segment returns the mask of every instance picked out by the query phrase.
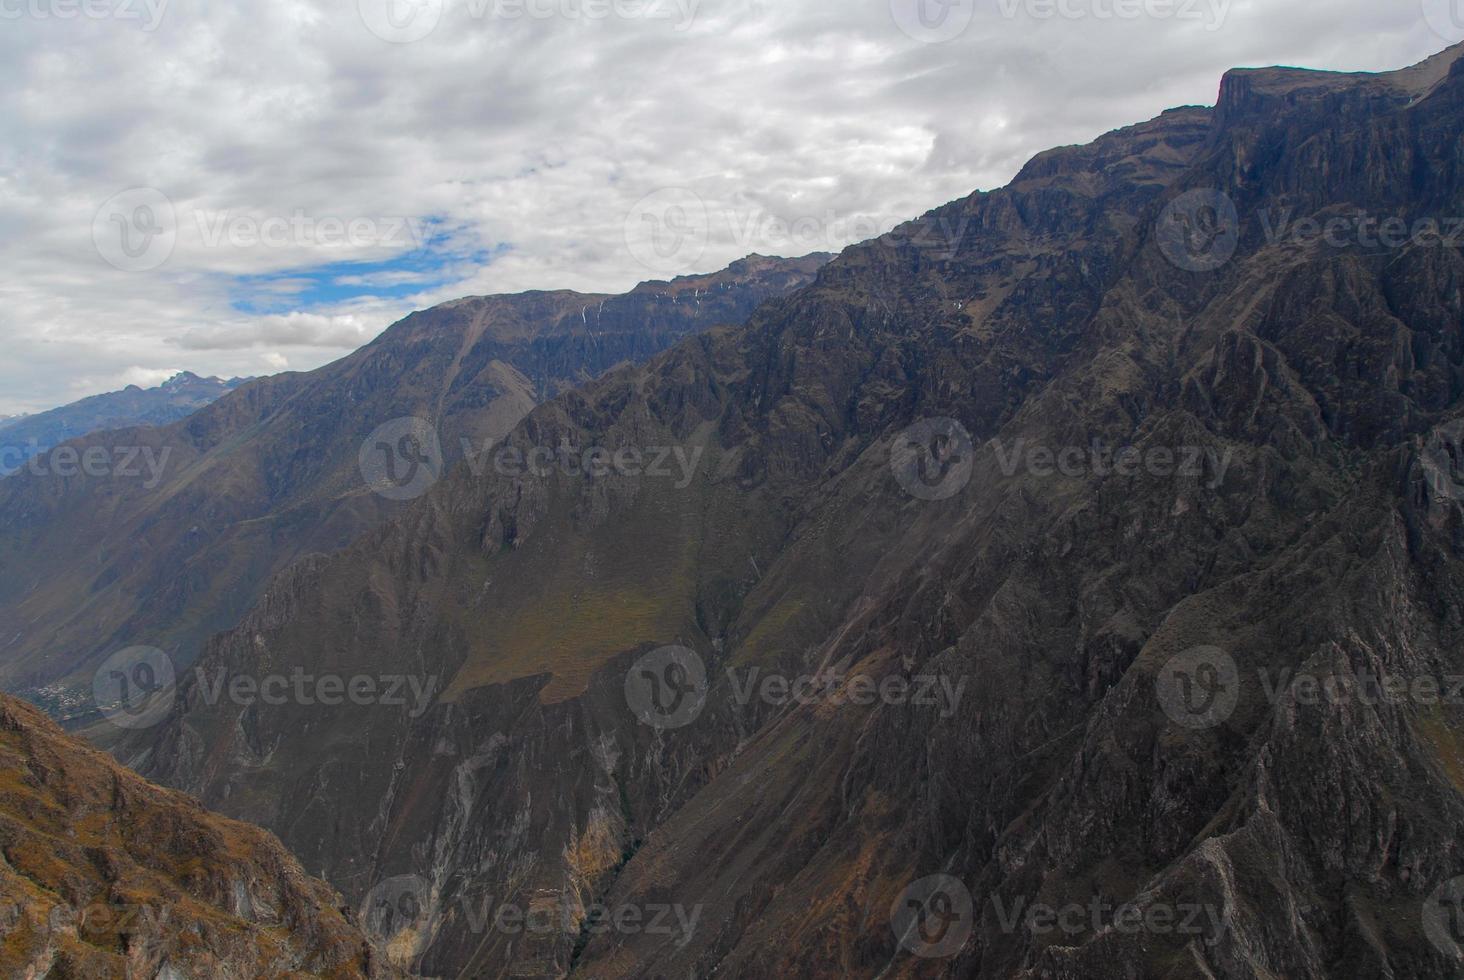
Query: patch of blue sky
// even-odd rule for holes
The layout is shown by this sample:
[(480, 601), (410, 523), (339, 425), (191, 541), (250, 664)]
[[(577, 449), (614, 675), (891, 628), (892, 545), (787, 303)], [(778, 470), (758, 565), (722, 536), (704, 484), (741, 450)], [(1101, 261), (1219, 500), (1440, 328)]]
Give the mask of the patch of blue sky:
[(420, 244), (379, 261), (341, 261), (259, 274), (234, 276), (230, 287), (231, 307), (250, 316), (328, 310), (361, 301), (402, 299), (469, 278), (512, 248), (506, 244), (488, 248), (465, 242), (464, 237), (447, 228), (439, 219), (422, 222)]

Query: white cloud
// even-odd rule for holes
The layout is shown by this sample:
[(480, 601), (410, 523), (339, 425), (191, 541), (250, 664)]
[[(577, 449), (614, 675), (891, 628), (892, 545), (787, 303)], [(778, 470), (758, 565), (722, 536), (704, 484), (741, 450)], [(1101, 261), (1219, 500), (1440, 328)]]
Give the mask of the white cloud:
[[(619, 290), (664, 272), (638, 261), (625, 239), (626, 217), (644, 196), (668, 186), (690, 189), (705, 206), (706, 234), (694, 267), (708, 271), (746, 253), (836, 248), (975, 189), (1004, 184), (1032, 153), (1150, 117), (1173, 105), (1212, 102), (1221, 73), (1230, 66), (1284, 63), (1366, 71), (1405, 66), (1444, 47), (1414, 2), (1218, 0), (1219, 23), (1151, 16), (1134, 20), (1039, 18), (1023, 0), (979, 0), (963, 33), (946, 43), (922, 44), (897, 26), (890, 0), (664, 0), (523, 0), (442, 0), (437, 27), (416, 43), (388, 43), (367, 30), (359, 11), (389, 0), (298, 0), (258, 5), (206, 0), (116, 4), (116, 17), (59, 19), (44, 0), (0, 0), (0, 259), (7, 270), (0, 287), (0, 413), (41, 409), (111, 383), (129, 369), (244, 375), (311, 367), (343, 354), (407, 311), (466, 294), (545, 288)], [(93, 245), (93, 223), (103, 202), (135, 186), (160, 190), (175, 213), (167, 259), (148, 271), (118, 271)], [(416, 266), (356, 270), (336, 263), (392, 260), (435, 233), (446, 236), (451, 263), (436, 277)], [(1068, 0), (1068, 10), (1111, 10), (1113, 0)], [(478, 249), (498, 254), (488, 265), (464, 259)], [(265, 296), (270, 315), (248, 315)], [(639, 15), (593, 18), (598, 9)]]
[(122, 372), (121, 386), (134, 385), (143, 388), (155, 387), (170, 379), (180, 373), (182, 369), (178, 368), (169, 368), (155, 369), (135, 367)]
[(377, 330), (363, 318), (352, 315), (327, 315), (294, 312), (284, 315), (271, 315), (240, 320), (236, 322), (189, 330), (176, 340), (177, 345), (185, 350), (202, 351), (235, 351), (258, 347), (289, 347), (355, 349), (372, 339)]

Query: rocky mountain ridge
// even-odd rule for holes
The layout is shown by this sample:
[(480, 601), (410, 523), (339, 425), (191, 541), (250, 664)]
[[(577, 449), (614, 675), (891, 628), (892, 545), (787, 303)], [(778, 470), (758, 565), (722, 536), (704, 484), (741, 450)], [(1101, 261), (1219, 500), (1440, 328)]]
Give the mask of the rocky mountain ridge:
[[(240, 626), (211, 640), (201, 666), (229, 677), (285, 672), (411, 674), (442, 693), (425, 711), (210, 699), (201, 680), (185, 679), (166, 719), (120, 749), (142, 771), (276, 831), (305, 863), (368, 908), (409, 897), (412, 914), (377, 923), (398, 964), (429, 975), (1311, 978), (1454, 977), (1464, 954), (1452, 909), (1464, 889), (1463, 702), (1439, 693), (1463, 673), (1464, 261), (1450, 218), (1464, 213), (1464, 65), (1456, 48), (1418, 67), (1382, 77), (1273, 69), (1231, 72), (1213, 111), (1194, 107), (1035, 158), (1008, 187), (958, 201), (839, 257), (810, 286), (764, 305), (744, 328), (713, 330), (537, 407), (506, 436), (510, 447), (678, 448), (698, 465), (685, 482), (622, 471), (455, 472), (401, 515), (334, 556), (307, 559), (274, 580)], [(549, 927), (521, 928), (536, 909)]]
[(433, 429), (429, 480), (500, 439), (538, 401), (622, 363), (643, 359), (691, 333), (744, 319), (760, 302), (809, 281), (828, 256), (812, 255), (798, 260), (751, 256), (718, 273), (645, 283), (618, 297), (555, 292), (467, 298), (410, 315), (353, 355), (312, 372), (283, 374), (251, 382), (183, 421), (164, 427), (93, 434), (32, 461), (32, 469), (0, 483), (0, 683), (66, 717), (86, 709), (92, 672), (115, 651), (144, 644), (165, 651), (182, 667), (192, 662), (206, 637), (239, 621), (269, 577), (305, 554), (336, 550), (398, 511), (419, 488), (378, 487), (370, 481), (397, 461), (368, 458), (383, 441), (397, 451), (401, 440)]
[(184, 370), (152, 389), (129, 384), (124, 390), (92, 396), (51, 410), (0, 420), (0, 428), (6, 431), (0, 439), (0, 477), (22, 470), (28, 461), (69, 440), (97, 432), (141, 426), (165, 425), (186, 417), (250, 380), (246, 378), (221, 379), (216, 377), (205, 378)]
[(338, 896), (322, 882), (307, 877), (278, 841), (256, 828), (217, 817), (183, 795), (148, 784), (104, 755), (69, 738), (38, 710), (0, 694), (0, 871), (0, 969), (7, 977), (238, 978), (327, 976), (384, 979), (400, 976), (368, 942)]

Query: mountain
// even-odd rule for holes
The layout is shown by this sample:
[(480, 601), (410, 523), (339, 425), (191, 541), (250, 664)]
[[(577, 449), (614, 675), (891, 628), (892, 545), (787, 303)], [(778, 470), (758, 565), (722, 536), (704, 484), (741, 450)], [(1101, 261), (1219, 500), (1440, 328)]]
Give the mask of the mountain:
[[(1463, 956), (1451, 911), (1464, 889), (1464, 698), (1443, 695), (1464, 678), (1464, 266), (1454, 216), (1464, 204), (1464, 65), (1456, 48), (1412, 69), (1377, 76), (1272, 68), (1228, 73), (1214, 108), (1189, 108), (1033, 159), (1008, 187), (952, 203), (835, 259), (806, 288), (767, 303), (743, 327), (712, 330), (536, 407), (506, 437), (518, 454), (569, 445), (695, 461), (660, 478), (629, 466), (501, 472), (460, 467), (400, 514), (335, 555), (306, 557), (272, 580), (253, 609), (153, 704), (163, 720), (129, 734), (118, 754), (147, 774), (275, 831), (302, 861), (367, 908), (408, 898), (413, 914), (377, 924), (398, 963), (427, 975), (1312, 978), (1451, 977)], [(259, 694), (283, 677), (310, 678), (279, 699)], [(387, 701), (387, 685), (429, 695)]]
[(185, 370), (155, 388), (144, 389), (132, 384), (121, 391), (92, 396), (59, 408), (35, 414), (0, 419), (0, 429), (6, 433), (0, 440), (0, 475), (8, 475), (24, 468), (26, 462), (69, 440), (99, 432), (143, 426), (162, 426), (184, 418), (240, 386), (248, 379), (202, 378)]
[(265, 976), (399, 977), (370, 945), (334, 891), (306, 875), (276, 840), (258, 829), (212, 815), (186, 796), (148, 784), (101, 753), (66, 736), (40, 711), (0, 694), (0, 848), (0, 968), (6, 977), (214, 977), (247, 980)]
[[(54, 465), (58, 452), (37, 461), (42, 472), (0, 481), (0, 684), (66, 715), (89, 698), (90, 671), (116, 650), (143, 645), (163, 648), (182, 665), (191, 661), (208, 635), (234, 625), (256, 601), (266, 580), (304, 554), (339, 549), (404, 507), (404, 501), (466, 455), (474, 463), (537, 402), (624, 362), (640, 360), (699, 330), (744, 320), (762, 301), (806, 283), (828, 257), (814, 254), (798, 260), (751, 256), (718, 273), (648, 283), (618, 297), (551, 291), (464, 299), (408, 316), (358, 352), (313, 372), (285, 374), (253, 381), (183, 421), (164, 428), (127, 430), (82, 438), (65, 447), (76, 458), (97, 451), (110, 462), (93, 474)], [(410, 486), (380, 486), (398, 460), (376, 456), (377, 447), (426, 434), (434, 458)]]

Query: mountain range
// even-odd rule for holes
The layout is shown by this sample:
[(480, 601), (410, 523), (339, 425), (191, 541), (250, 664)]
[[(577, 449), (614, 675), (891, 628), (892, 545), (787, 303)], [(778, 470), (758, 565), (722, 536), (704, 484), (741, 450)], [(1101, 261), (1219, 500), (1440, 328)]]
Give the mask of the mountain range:
[(160, 385), (146, 389), (131, 384), (122, 390), (89, 397), (48, 411), (27, 415), (0, 418), (0, 477), (21, 470), (26, 462), (69, 440), (101, 431), (144, 426), (160, 426), (182, 419), (238, 387), (249, 379), (234, 378), (226, 381), (216, 377), (203, 378), (185, 370)]
[[(1189, 108), (1033, 159), (1008, 187), (955, 202), (836, 258), (807, 287), (764, 304), (742, 328), (714, 329), (537, 406), (505, 438), (520, 458), (555, 446), (696, 460), (689, 473), (458, 468), (397, 516), (335, 555), (306, 557), (272, 580), (240, 625), (212, 639), (156, 726), (128, 735), (118, 753), (150, 776), (276, 832), (302, 862), (368, 909), (409, 896), (413, 915), (373, 921), (397, 964), (428, 976), (1451, 977), (1460, 954), (1447, 912), (1463, 874), (1460, 704), (1437, 693), (1464, 670), (1460, 650), (1464, 263), (1458, 247), (1464, 70), (1457, 51), (1384, 76), (1260, 68), (1227, 74), (1214, 109)], [(427, 698), (333, 704), (300, 694), (276, 704), (248, 692), (279, 675), (390, 680)], [(555, 928), (524, 932), (483, 913), (501, 904), (543, 912)], [(668, 929), (596, 927), (624, 909), (664, 911)]]
[[(435, 430), (430, 482), (466, 456), (482, 455), (536, 404), (621, 363), (645, 358), (688, 335), (718, 324), (738, 323), (764, 300), (806, 283), (828, 255), (791, 260), (751, 256), (715, 274), (646, 283), (623, 295), (540, 292), (464, 299), (412, 314), (356, 353), (318, 370), (259, 378), (173, 425), (97, 433), (66, 444), (72, 468), (55, 465), (59, 452), (43, 455), (23, 474), (0, 483), (0, 683), (66, 716), (88, 710), (91, 674), (112, 651), (141, 644), (162, 648), (182, 666), (191, 662), (209, 635), (233, 625), (256, 602), (267, 579), (305, 554), (337, 550), (404, 507), (404, 493), (373, 493), (374, 463), (362, 463), (361, 446), (374, 431), (427, 421)], [(75, 463), (92, 453), (104, 464), (91, 473)]]
[(839, 256), (727, 270), (747, 288), (712, 317), (690, 312), (731, 287), (709, 280), (643, 285), (608, 351), (584, 299), (563, 293), (467, 300), (408, 318), (356, 355), (314, 374), (253, 382), (180, 424), (132, 437), (179, 459), (154, 487), (44, 475), (0, 482), (0, 679), (33, 686), (95, 674), (94, 729), (123, 763), (231, 818), (261, 825), (341, 895), (389, 968), (423, 976), (1158, 978), (1445, 978), (1464, 962), (1464, 695), (1464, 47), (1383, 75), (1240, 68), (1223, 77), (1215, 107), (1188, 107), (1031, 160), (1008, 186), (951, 203)]

